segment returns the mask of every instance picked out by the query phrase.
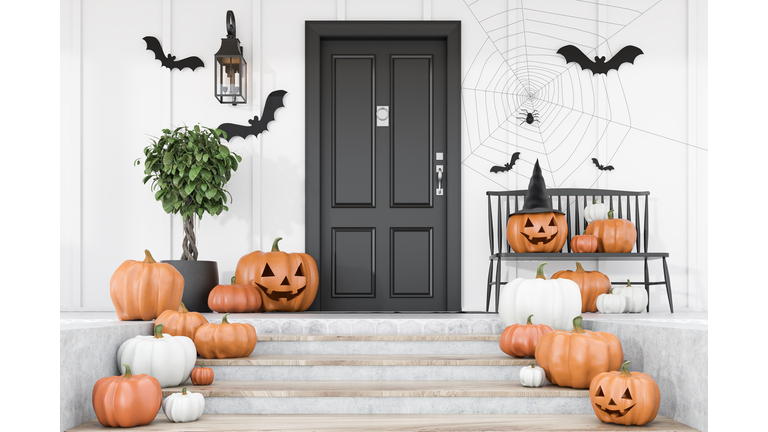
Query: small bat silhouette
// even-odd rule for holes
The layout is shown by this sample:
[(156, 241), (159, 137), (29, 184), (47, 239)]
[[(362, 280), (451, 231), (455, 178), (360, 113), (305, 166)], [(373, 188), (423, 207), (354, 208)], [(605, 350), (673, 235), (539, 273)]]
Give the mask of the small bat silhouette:
[(613, 69), (618, 70), (621, 65), (625, 63), (629, 63), (633, 64), (637, 56), (644, 54), (642, 50), (635, 46), (631, 45), (626, 46), (617, 52), (607, 63), (604, 56), (601, 57), (595, 56), (595, 61), (590, 60), (580, 49), (572, 45), (567, 45), (559, 49), (557, 53), (562, 55), (565, 59), (566, 63), (575, 62), (583, 69), (590, 70), (593, 74), (604, 74)]
[(257, 136), (262, 132), (268, 129), (268, 124), (275, 120), (275, 111), (279, 108), (284, 107), (284, 97), (287, 92), (283, 90), (277, 90), (270, 93), (267, 98), (264, 107), (261, 120), (258, 115), (248, 120), (249, 126), (240, 125), (229, 123), (222, 124), (217, 127), (227, 133), (227, 141), (236, 135), (245, 139), (249, 135)]
[(155, 59), (160, 60), (163, 66), (170, 69), (177, 69), (182, 70), (187, 67), (191, 68), (193, 71), (198, 67), (204, 67), (203, 61), (199, 58), (194, 56), (185, 58), (176, 62), (176, 57), (169, 54), (165, 56), (163, 49), (159, 41), (155, 37), (147, 36), (143, 38), (147, 45), (146, 49), (151, 51), (155, 54)]
[(606, 166), (600, 165), (597, 159), (598, 158), (592, 158), (593, 163), (598, 167), (598, 169), (603, 171), (607, 170), (609, 171), (614, 170), (614, 167), (611, 165)]
[(503, 166), (493, 166), (490, 170), (490, 172), (495, 173), (500, 172), (504, 172), (509, 170), (513, 167), (515, 163), (519, 158), (519, 156), (520, 152), (516, 152), (512, 155), (510, 163), (506, 164)]

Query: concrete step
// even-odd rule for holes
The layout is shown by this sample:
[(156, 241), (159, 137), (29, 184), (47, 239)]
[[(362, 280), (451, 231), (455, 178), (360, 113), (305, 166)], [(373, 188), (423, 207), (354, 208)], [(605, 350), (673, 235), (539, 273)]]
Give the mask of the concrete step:
[[(286, 430), (301, 432), (318, 431), (403, 431), (407, 430), (434, 431), (496, 431), (500, 432), (553, 431), (567, 432), (580, 431), (621, 431), (634, 430), (638, 428), (602, 423), (592, 414), (530, 415), (463, 415), (459, 414), (445, 415), (250, 415), (224, 415), (204, 414), (198, 421), (187, 423), (170, 423), (163, 414), (159, 414), (154, 422), (149, 425), (136, 427), (131, 429), (137, 431), (177, 431), (248, 432)], [(697, 430), (658, 414), (654, 421), (641, 427), (643, 431), (656, 432), (696, 432)], [(94, 432), (112, 429), (102, 427), (96, 419), (68, 430), (74, 432)]]
[(216, 380), (233, 381), (239, 380), (272, 381), (358, 380), (367, 381), (454, 380), (503, 381), (518, 380), (520, 368), (529, 366), (534, 359), (517, 359), (503, 354), (442, 355), (368, 354), (340, 355), (326, 354), (260, 354), (249, 357), (229, 359), (198, 359), (196, 365), (204, 365), (213, 369)]
[(258, 341), (251, 356), (266, 354), (336, 354), (340, 355), (355, 354), (500, 354), (499, 343), (500, 334), (492, 333), (415, 333), (411, 334), (403, 333), (317, 334), (263, 333), (258, 335)]
[[(539, 388), (523, 388), (518, 381), (347, 381), (216, 381), (208, 386), (195, 386), (187, 390), (202, 394), (206, 399), (205, 413), (212, 414), (451, 414), (586, 414), (592, 412), (587, 391), (547, 385)], [(163, 396), (180, 392), (183, 386), (163, 388)]]

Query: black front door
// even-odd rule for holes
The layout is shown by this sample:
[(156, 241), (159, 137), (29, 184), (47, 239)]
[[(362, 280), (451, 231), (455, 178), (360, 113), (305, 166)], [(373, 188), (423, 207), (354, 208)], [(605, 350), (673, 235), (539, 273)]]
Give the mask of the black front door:
[(446, 40), (326, 40), (321, 43), (320, 86), (320, 309), (331, 311), (447, 311), (446, 269), (447, 207), (446, 202), (447, 176), (445, 160), (459, 155), (448, 155), (446, 145)]

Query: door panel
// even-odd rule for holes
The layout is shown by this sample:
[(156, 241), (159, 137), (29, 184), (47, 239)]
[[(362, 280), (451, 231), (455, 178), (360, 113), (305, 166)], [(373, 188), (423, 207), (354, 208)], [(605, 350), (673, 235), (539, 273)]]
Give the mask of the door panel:
[[(320, 128), (321, 132), (320, 165), (320, 309), (344, 311), (447, 311), (446, 270), (447, 207), (445, 196), (436, 196), (436, 166), (446, 161), (436, 161), (435, 152), (446, 153), (446, 42), (439, 40), (400, 40), (324, 40), (321, 44)], [(376, 106), (389, 106), (389, 126), (376, 126)], [(376, 195), (387, 198), (376, 201)]]

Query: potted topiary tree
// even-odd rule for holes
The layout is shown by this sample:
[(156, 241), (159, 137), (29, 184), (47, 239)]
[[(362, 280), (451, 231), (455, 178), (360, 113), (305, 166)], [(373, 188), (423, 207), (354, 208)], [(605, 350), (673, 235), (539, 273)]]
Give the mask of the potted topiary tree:
[[(207, 298), (210, 291), (219, 283), (216, 261), (199, 261), (194, 228), (194, 218), (202, 219), (204, 213), (217, 216), (229, 208), (225, 204), (233, 199), (225, 187), (231, 176), (232, 171), (236, 171), (242, 159), (221, 143), (221, 135), (227, 136), (223, 131), (195, 125), (192, 129), (184, 125), (173, 130), (163, 129), (163, 134), (144, 149), (144, 184), (152, 180), (151, 190), (155, 193), (155, 199), (161, 202), (165, 213), (180, 214), (183, 220), (184, 235), (181, 260), (164, 260), (177, 268), (184, 278), (185, 283), (182, 301), (191, 311), (208, 311)], [(136, 166), (142, 162), (137, 158)]]

